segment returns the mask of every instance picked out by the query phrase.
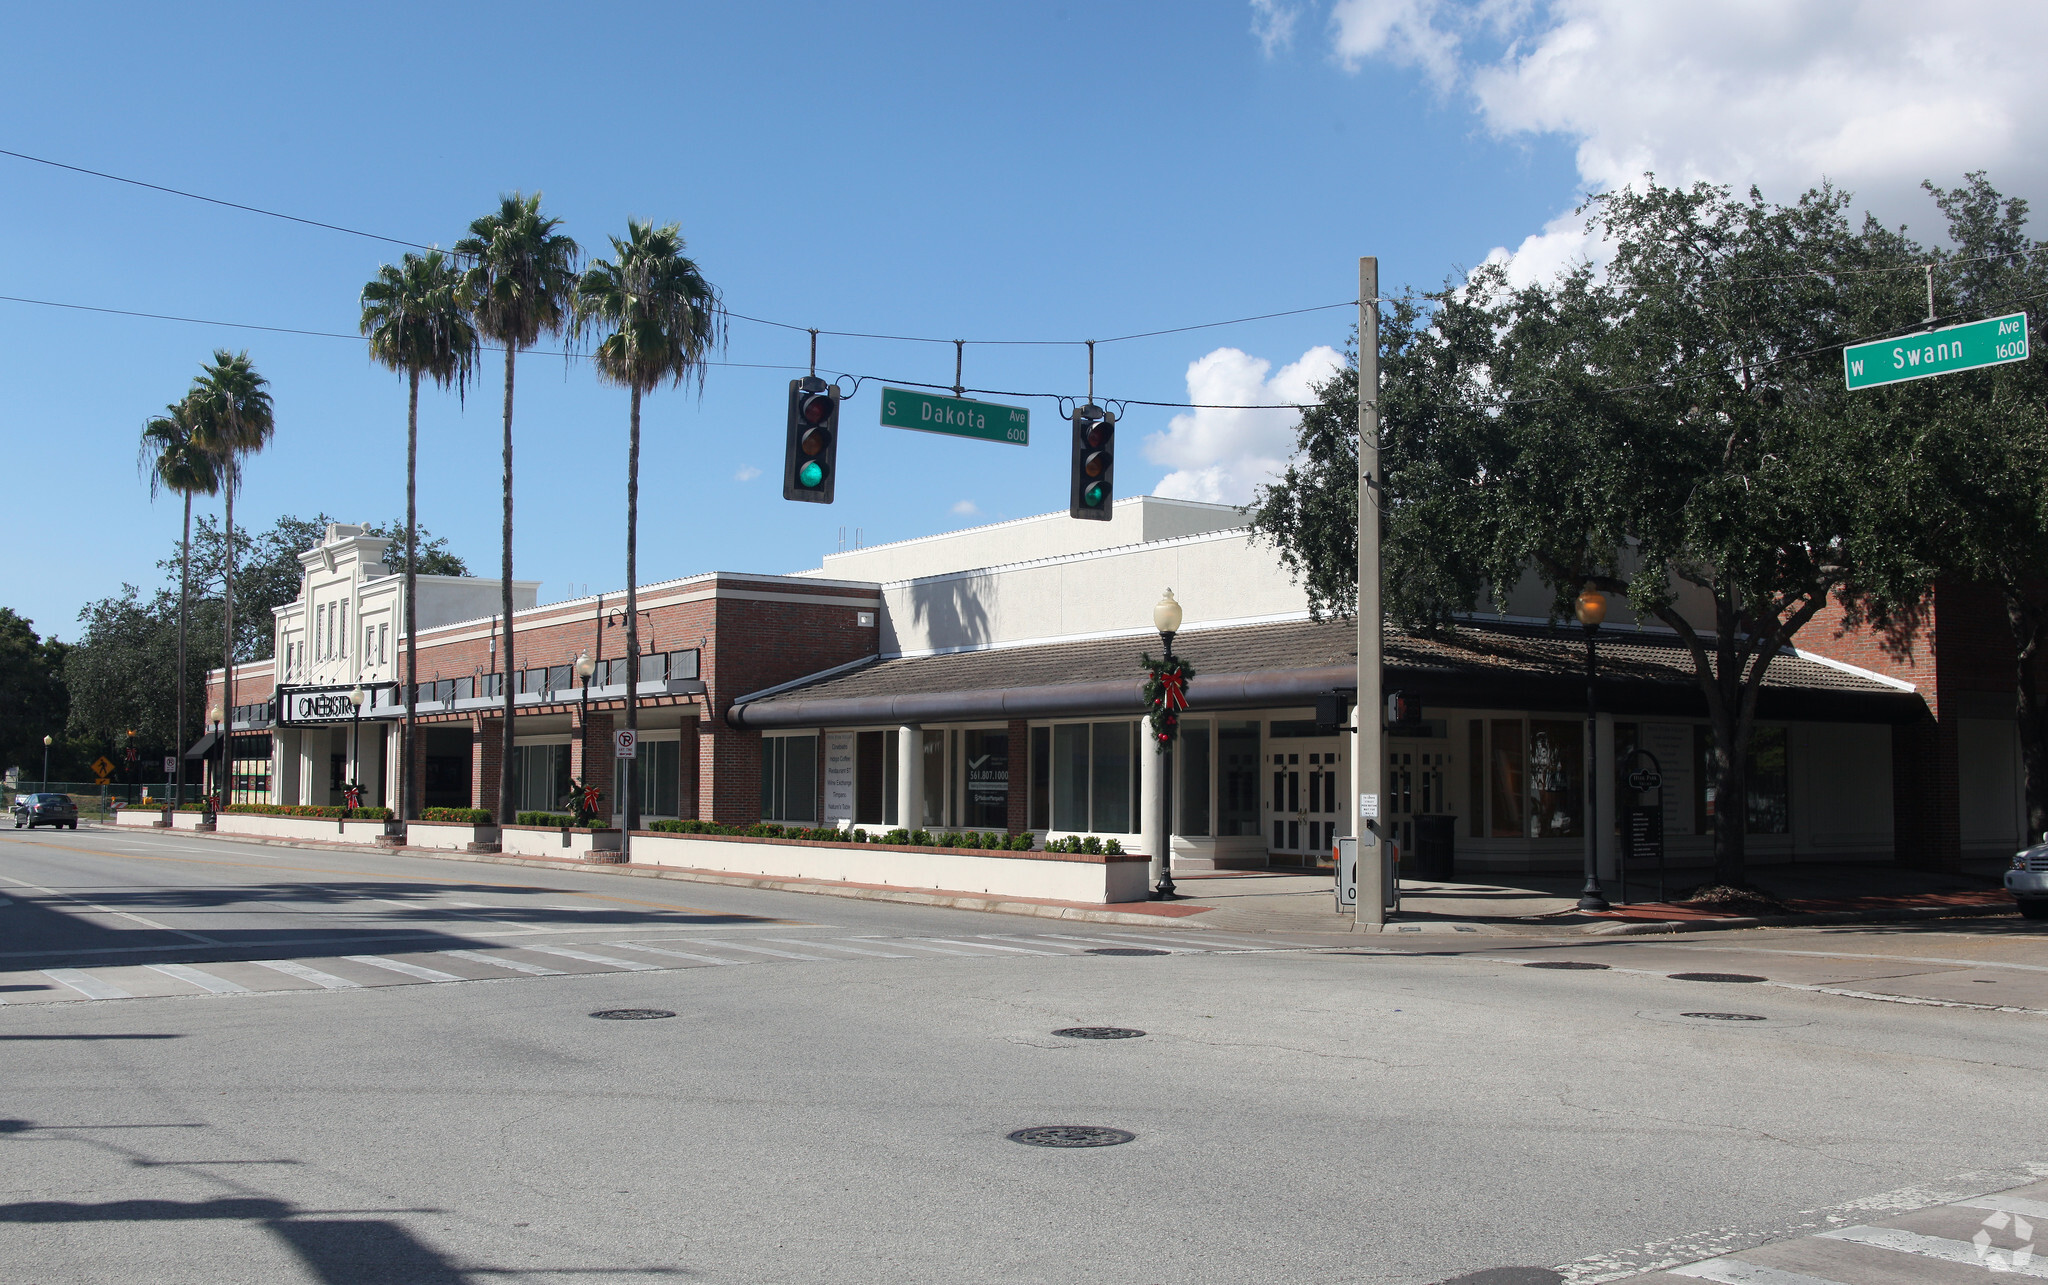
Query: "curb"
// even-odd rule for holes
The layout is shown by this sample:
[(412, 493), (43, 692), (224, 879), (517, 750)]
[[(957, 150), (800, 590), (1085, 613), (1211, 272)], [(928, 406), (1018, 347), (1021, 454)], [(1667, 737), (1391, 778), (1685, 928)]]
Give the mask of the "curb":
[(1993, 917), (2017, 914), (2015, 905), (1990, 903), (1977, 905), (1906, 907), (1874, 911), (1841, 911), (1789, 916), (1733, 917), (1715, 920), (1665, 921), (1620, 924), (1582, 929), (1582, 935), (1625, 936), (1700, 932), (1757, 928), (1900, 922), (1932, 919)]
[[(314, 851), (350, 852), (508, 865), (609, 875), (664, 879), (849, 898), (960, 909), (1083, 922), (1166, 928), (1207, 913), (1207, 907), (1182, 915), (1141, 914), (1051, 902), (1010, 901), (982, 895), (874, 887), (732, 874), (675, 867), (457, 852), (453, 850), (304, 841), (251, 836), (209, 834), (214, 840)], [(149, 832), (184, 835), (205, 832)]]

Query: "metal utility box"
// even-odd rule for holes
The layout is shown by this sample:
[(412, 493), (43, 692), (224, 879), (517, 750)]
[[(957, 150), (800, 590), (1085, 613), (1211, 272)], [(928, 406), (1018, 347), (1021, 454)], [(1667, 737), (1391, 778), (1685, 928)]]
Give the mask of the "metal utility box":
[[(1337, 851), (1335, 869), (1336, 910), (1340, 913), (1355, 913), (1357, 905), (1357, 838), (1343, 837), (1336, 840)], [(1400, 856), (1398, 845), (1385, 842), (1374, 842), (1367, 848), (1369, 860), (1374, 854), (1382, 861), (1383, 883), (1386, 894), (1385, 911), (1390, 914), (1398, 911), (1400, 898), (1399, 884)]]

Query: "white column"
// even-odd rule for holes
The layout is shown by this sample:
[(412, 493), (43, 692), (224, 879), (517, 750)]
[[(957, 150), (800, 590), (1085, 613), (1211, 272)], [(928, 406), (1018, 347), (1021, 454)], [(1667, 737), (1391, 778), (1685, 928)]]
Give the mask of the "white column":
[(908, 724), (898, 727), (897, 760), (897, 825), (911, 831), (922, 828), (923, 770), (922, 737), (921, 725)]
[(1163, 878), (1162, 855), (1167, 852), (1168, 839), (1162, 828), (1160, 813), (1163, 779), (1163, 755), (1159, 753), (1147, 722), (1140, 721), (1137, 726), (1143, 742), (1140, 752), (1141, 765), (1140, 796), (1141, 818), (1138, 826), (1142, 850), (1151, 857), (1152, 881), (1155, 885)]
[[(1596, 867), (1603, 882), (1618, 876), (1618, 836), (1615, 829), (1618, 791), (1615, 784), (1615, 737), (1613, 715), (1601, 712), (1596, 718), (1595, 739), (1587, 773), (1596, 786), (1595, 814), (1591, 819), (1596, 828)], [(1606, 889), (1611, 902), (1621, 896), (1620, 891), (1618, 887)]]
[(300, 781), (299, 744), (303, 735), (301, 731), (279, 728), (274, 733), (274, 753), (276, 760), (273, 795), (274, 801), (283, 804), (297, 803), (299, 799)]

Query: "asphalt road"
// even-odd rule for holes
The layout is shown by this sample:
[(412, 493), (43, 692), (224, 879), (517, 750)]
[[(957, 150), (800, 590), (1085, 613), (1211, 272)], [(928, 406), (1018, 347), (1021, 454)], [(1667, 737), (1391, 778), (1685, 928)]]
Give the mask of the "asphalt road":
[[(189, 836), (90, 829), (0, 836), (0, 1281), (427, 1282), (530, 1280), (773, 1282), (1432, 1282), (1507, 1265), (1562, 1270), (1524, 1280), (1599, 1280), (1792, 1235), (1822, 1206), (1931, 1204), (2048, 1175), (2048, 1131), (2038, 1122), (2048, 1056), (2048, 939), (2021, 923), (1562, 942), (1500, 937), (1296, 938), (1102, 926), (563, 870), (261, 846)], [(1121, 1128), (1136, 1140), (1098, 1148), (1030, 1148), (1005, 1135), (1040, 1124)], [(1052, 1031), (1101, 1024), (1145, 1031), (1137, 1038), (1080, 1041)], [(667, 1009), (672, 1019), (595, 1020), (594, 1011)], [(1674, 981), (1684, 971), (1744, 974), (1762, 982)]]

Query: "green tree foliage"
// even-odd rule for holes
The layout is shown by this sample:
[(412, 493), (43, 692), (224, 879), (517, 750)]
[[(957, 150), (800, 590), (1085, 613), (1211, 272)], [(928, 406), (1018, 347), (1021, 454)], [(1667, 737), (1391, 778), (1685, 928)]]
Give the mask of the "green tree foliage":
[[(166, 588), (145, 599), (134, 585), (124, 585), (121, 594), (93, 602), (81, 611), (82, 634), (67, 651), (62, 677), (69, 696), (67, 731), (94, 754), (105, 753), (119, 762), (129, 729), (137, 730), (136, 744), (143, 763), (152, 767), (145, 779), (161, 779), (160, 760), (179, 744), (176, 729), (178, 600), (174, 589)], [(186, 679), (190, 692), (204, 692), (205, 673), (214, 658), (201, 648), (188, 650)], [(221, 602), (216, 599), (194, 603), (190, 622), (195, 629), (220, 629)]]
[[(1493, 266), (1435, 294), (1394, 305), (1383, 329), (1382, 450), (1387, 601), (1395, 617), (1428, 628), (1507, 597), (1531, 575), (1551, 594), (1553, 615), (1568, 619), (1572, 599), (1587, 585), (1625, 596), (1637, 614), (1671, 628), (1689, 649), (1718, 746), (1710, 772), (1718, 799), (1743, 799), (1751, 728), (1770, 663), (1831, 599), (1877, 614), (1918, 599), (1932, 574), (1914, 518), (1925, 425), (1864, 413), (1842, 386), (1839, 345), (1913, 322), (1911, 265), (1914, 248), (1896, 233), (1847, 219), (1847, 195), (1822, 187), (1785, 206), (1703, 184), (1680, 190), (1649, 182), (1593, 200), (1588, 213), (1613, 252), (1604, 274), (1585, 267), (1520, 288)], [(1304, 461), (1257, 498), (1254, 528), (1275, 542), (1323, 611), (1355, 605), (1355, 544), (1338, 530), (1355, 510), (1339, 490), (1354, 486), (1355, 374), (1326, 384), (1300, 435)], [(1717, 874), (1731, 883), (1744, 877), (1744, 827), (1727, 823), (1715, 829)]]
[(0, 607), (0, 770), (15, 766), (27, 777), (39, 778), (43, 770), (43, 739), (47, 734), (57, 738), (50, 759), (52, 776), (64, 780), (78, 769), (79, 757), (66, 739), (69, 699), (63, 676), (69, 647), (53, 638), (39, 638), (31, 622), (8, 608)]

